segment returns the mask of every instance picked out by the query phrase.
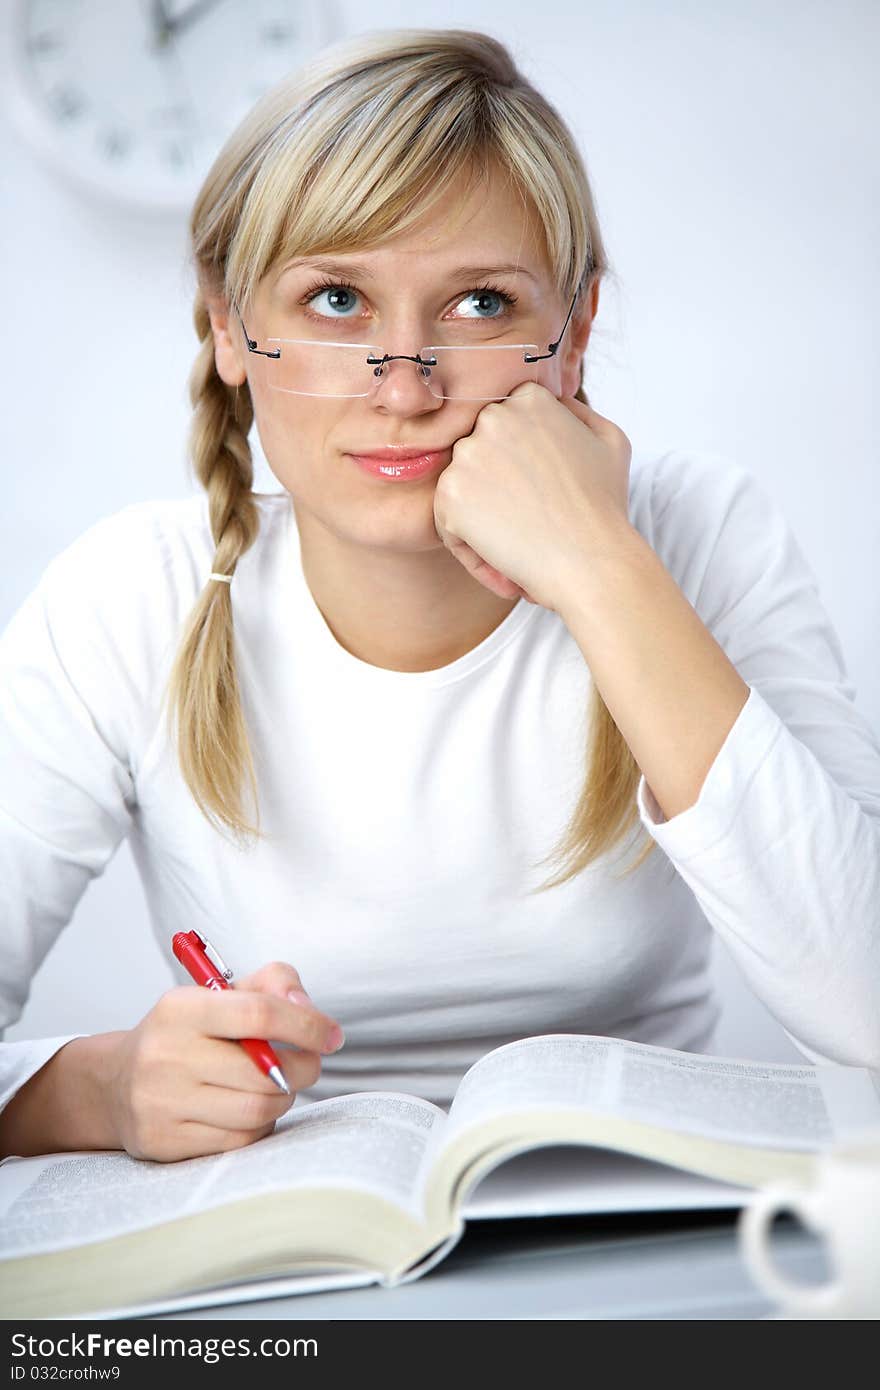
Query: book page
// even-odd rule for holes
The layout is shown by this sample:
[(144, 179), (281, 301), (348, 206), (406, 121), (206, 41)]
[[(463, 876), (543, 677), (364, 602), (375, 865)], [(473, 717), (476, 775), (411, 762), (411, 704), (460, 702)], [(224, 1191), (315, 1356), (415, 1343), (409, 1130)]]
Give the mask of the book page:
[(589, 1213), (741, 1208), (751, 1195), (748, 1188), (685, 1171), (627, 1153), (591, 1147), (541, 1145), (509, 1157), (462, 1194), (460, 1212), (465, 1219), (496, 1219), (514, 1216), (540, 1216)]
[(386, 1092), (365, 1092), (313, 1102), (292, 1108), (277, 1122), (275, 1134), (248, 1149), (227, 1156), (206, 1196), (209, 1201), (230, 1201), (262, 1191), (299, 1186), (339, 1186), (371, 1191), (418, 1215), (416, 1184), (423, 1157), (436, 1126), (446, 1123), (444, 1110), (415, 1096)]
[(569, 1108), (611, 1114), (727, 1142), (815, 1152), (854, 1128), (880, 1122), (880, 1102), (869, 1071), (859, 1068), (768, 1063), (715, 1057), (600, 1036), (560, 1034), (524, 1039), (502, 1046), (477, 1061), (463, 1076), (451, 1106), (442, 1147), (466, 1127), (508, 1110)]
[(264, 1192), (302, 1187), (333, 1186), (372, 1191), (409, 1211), (418, 1212), (414, 1181), (434, 1126), (445, 1121), (445, 1112), (427, 1101), (403, 1094), (367, 1092), (292, 1107), (277, 1123), (274, 1134), (236, 1151), (167, 1163), (135, 1159), (123, 1152), (88, 1152), (32, 1158), (9, 1158), (0, 1167), (0, 1259), (74, 1246), (105, 1239)]

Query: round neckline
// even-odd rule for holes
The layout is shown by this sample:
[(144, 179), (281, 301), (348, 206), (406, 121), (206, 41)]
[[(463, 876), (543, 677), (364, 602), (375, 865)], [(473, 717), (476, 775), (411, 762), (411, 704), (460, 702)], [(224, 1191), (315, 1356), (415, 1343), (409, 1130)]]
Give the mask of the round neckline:
[(359, 658), (342, 646), (331, 631), (307, 584), (302, 566), (299, 534), (292, 502), (288, 494), (278, 494), (280, 502), (286, 500), (285, 517), (285, 552), (288, 572), (287, 579), (299, 599), (300, 605), (318, 644), (328, 657), (352, 677), (387, 685), (437, 687), (448, 685), (465, 678), (496, 657), (536, 615), (539, 606), (521, 597), (496, 628), (475, 647), (444, 666), (423, 671), (407, 672), (378, 667)]

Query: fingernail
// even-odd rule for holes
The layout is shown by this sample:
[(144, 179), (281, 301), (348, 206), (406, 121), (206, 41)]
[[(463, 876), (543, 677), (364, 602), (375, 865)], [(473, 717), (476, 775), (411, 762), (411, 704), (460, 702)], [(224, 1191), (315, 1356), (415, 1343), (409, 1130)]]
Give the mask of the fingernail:
[(325, 1043), (325, 1050), (329, 1052), (334, 1052), (340, 1049), (345, 1041), (343, 1032), (339, 1024), (335, 1024), (328, 1032)]
[(304, 990), (292, 990), (288, 992), (288, 998), (291, 1002), (313, 1008), (317, 1007)]

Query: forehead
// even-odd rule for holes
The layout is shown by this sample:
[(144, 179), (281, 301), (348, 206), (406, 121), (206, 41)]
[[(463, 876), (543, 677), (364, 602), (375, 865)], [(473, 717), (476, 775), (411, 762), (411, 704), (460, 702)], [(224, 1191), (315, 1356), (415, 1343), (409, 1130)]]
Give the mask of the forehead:
[(418, 224), (400, 236), (389, 239), (387, 246), (401, 254), (444, 251), (469, 253), (477, 246), (494, 251), (494, 259), (516, 261), (519, 255), (538, 262), (537, 271), (546, 260), (546, 242), (543, 229), (532, 204), (507, 180), (496, 174), (478, 182), (453, 203), (447, 202), (429, 209)]
[[(348, 261), (369, 278), (393, 280), (396, 276), (425, 271), (425, 261), (430, 261), (432, 271), (440, 275), (456, 273), (460, 267), (519, 267), (540, 286), (549, 286), (551, 275), (544, 229), (530, 200), (524, 197), (511, 182), (497, 172), (478, 181), (453, 202), (445, 201), (428, 209), (423, 217), (405, 232), (385, 239), (380, 246), (338, 252), (331, 248), (334, 264), (343, 265)], [(299, 263), (314, 265), (319, 253), (284, 259), (269, 279), (295, 271)]]

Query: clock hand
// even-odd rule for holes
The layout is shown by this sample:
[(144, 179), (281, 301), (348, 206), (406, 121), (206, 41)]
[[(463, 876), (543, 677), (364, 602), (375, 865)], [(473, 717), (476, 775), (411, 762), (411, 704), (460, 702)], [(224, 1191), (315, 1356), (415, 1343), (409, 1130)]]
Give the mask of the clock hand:
[(169, 35), (176, 35), (218, 4), (220, 0), (194, 0), (187, 10), (173, 16), (165, 15), (165, 23)]
[(164, 47), (171, 36), (173, 26), (164, 5), (163, 0), (150, 0), (150, 12), (152, 27), (152, 37), (157, 47)]
[[(198, 132), (198, 123), (197, 113), (185, 75), (178, 46), (172, 41), (175, 35), (175, 20), (167, 14), (160, 0), (150, 0), (154, 7), (160, 11), (164, 19), (164, 27), (157, 36), (159, 68), (168, 98), (168, 105), (164, 114), (170, 115), (177, 128), (176, 135), (172, 132), (165, 146), (166, 161), (179, 166), (187, 161), (187, 150), (180, 140), (191, 142)], [(192, 152), (191, 147), (188, 152), (191, 158)]]

